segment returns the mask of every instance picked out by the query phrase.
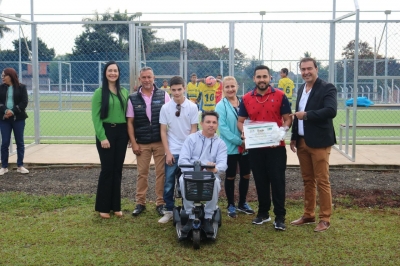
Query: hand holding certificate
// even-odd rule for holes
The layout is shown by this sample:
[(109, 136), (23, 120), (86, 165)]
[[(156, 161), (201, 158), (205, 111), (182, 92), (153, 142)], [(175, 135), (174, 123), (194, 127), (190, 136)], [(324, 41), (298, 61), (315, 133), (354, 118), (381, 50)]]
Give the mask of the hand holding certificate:
[(286, 131), (281, 128), (279, 128), (276, 122), (267, 122), (251, 121), (244, 124), (243, 128), (245, 139), (245, 143), (246, 149), (258, 148), (263, 147), (278, 146), (281, 140), (285, 137)]

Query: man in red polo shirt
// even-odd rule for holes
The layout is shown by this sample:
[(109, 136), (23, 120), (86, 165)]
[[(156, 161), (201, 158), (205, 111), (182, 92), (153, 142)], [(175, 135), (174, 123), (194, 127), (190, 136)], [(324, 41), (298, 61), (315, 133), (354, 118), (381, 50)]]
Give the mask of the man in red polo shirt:
[[(282, 140), (278, 146), (262, 148), (257, 148), (249, 149), (249, 154), (250, 164), (255, 183), (258, 196), (259, 205), (257, 217), (251, 222), (254, 224), (262, 224), (271, 220), (269, 216), (269, 211), (271, 207), (271, 189), (274, 208), (275, 219), (274, 226), (276, 230), (285, 230), (285, 217), (286, 213), (285, 204), (285, 174), (287, 157), (286, 153), (285, 142)], [(257, 88), (244, 95), (239, 108), (238, 128), (243, 133), (243, 122), (248, 118), (252, 121), (276, 122), (278, 126), (283, 128), (288, 131), (292, 123), (290, 103), (283, 92), (270, 86), (271, 77), (268, 66), (260, 65), (255, 68), (253, 79)]]

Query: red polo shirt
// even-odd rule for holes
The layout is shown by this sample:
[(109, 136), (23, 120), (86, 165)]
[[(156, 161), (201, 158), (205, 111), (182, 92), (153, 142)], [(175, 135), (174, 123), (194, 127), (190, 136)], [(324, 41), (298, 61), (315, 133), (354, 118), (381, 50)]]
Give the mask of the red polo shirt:
[[(239, 112), (239, 116), (248, 118), (252, 121), (276, 122), (279, 128), (283, 123), (282, 115), (291, 113), (291, 110), (289, 102), (284, 92), (273, 88), (270, 86), (264, 95), (261, 95), (256, 92), (256, 88), (244, 95), (240, 104)], [(281, 141), (279, 146), (285, 146), (285, 142)]]

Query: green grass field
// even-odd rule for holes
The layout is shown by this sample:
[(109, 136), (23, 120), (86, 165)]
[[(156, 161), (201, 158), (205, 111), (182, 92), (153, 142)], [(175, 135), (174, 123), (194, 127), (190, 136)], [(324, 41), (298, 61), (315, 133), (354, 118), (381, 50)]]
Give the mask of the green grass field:
[[(40, 133), (42, 143), (94, 143), (94, 135), (95, 135), (91, 118), (91, 96), (86, 96), (62, 95), (61, 99), (58, 95), (45, 95), (40, 97)], [(395, 144), (400, 143), (400, 130), (357, 130), (357, 143), (364, 143), (369, 138), (375, 140), (368, 140), (368, 144)], [(373, 109), (369, 110), (361, 109), (357, 111), (357, 123), (399, 123), (400, 110), (379, 110)], [(26, 128), (25, 133), (26, 139), (31, 139), (34, 135), (34, 115), (33, 113), (34, 103), (30, 101), (28, 110), (29, 119), (26, 120)], [(337, 137), (339, 134), (339, 125), (345, 123), (346, 119), (345, 110), (340, 109), (334, 121), (335, 130)], [(61, 137), (64, 139), (55, 140), (54, 137)], [(350, 119), (352, 119), (352, 112), (350, 112)], [(83, 141), (82, 137), (89, 138)], [(351, 130), (349, 135), (352, 136)]]
[[(94, 137), (94, 131), (90, 111), (40, 111), (40, 135), (41, 133), (43, 143), (48, 143), (50, 138), (46, 139), (46, 137), (55, 137), (57, 136), (70, 137), (63, 140), (56, 141), (59, 143), (67, 143), (79, 141), (73, 138), (77, 136), (84, 137)], [(395, 123), (399, 121), (400, 111), (395, 110), (379, 111), (373, 110), (375, 111), (361, 111), (358, 113), (357, 120), (360, 123)], [(372, 137), (395, 137), (400, 138), (400, 130), (357, 130), (357, 137), (363, 138)], [(34, 116), (33, 112), (28, 112), (29, 117), (26, 121), (25, 137), (31, 138), (27, 136), (34, 136)], [(337, 137), (339, 134), (339, 125), (345, 122), (345, 111), (339, 111), (337, 116), (334, 121), (335, 130)], [(388, 140), (374, 140), (369, 143), (377, 144), (390, 142)], [(396, 142), (394, 139), (391, 143)], [(400, 143), (398, 139), (396, 143)], [(353, 134), (350, 131), (350, 136)]]
[[(101, 220), (93, 210), (94, 202), (94, 195), (60, 195), (34, 196), (21, 193), (0, 193), (0, 203), (2, 207), (0, 229), (2, 233), (0, 239), (1, 265), (398, 265), (400, 258), (398, 247), (400, 239), (398, 232), (400, 210), (396, 208), (360, 208), (351, 205), (347, 207), (340, 203), (336, 204), (331, 229), (323, 233), (313, 233), (314, 225), (295, 227), (288, 225), (286, 232), (278, 232), (273, 229), (272, 222), (257, 226), (251, 224), (252, 216), (239, 214), (237, 219), (228, 219), (224, 208), (222, 222), (216, 242), (202, 241), (200, 250), (194, 250), (190, 241), (178, 242), (172, 222), (165, 224), (156, 223), (159, 218), (150, 208), (139, 217), (134, 218), (129, 214), (134, 207), (132, 202), (126, 198), (122, 199), (125, 216), (119, 219), (114, 216), (108, 220)], [(290, 211), (287, 216), (287, 223), (297, 218), (303, 207), (303, 201), (287, 201), (287, 207)], [(219, 205), (224, 207), (227, 203), (222, 200)], [(255, 208), (256, 203), (249, 203)]]

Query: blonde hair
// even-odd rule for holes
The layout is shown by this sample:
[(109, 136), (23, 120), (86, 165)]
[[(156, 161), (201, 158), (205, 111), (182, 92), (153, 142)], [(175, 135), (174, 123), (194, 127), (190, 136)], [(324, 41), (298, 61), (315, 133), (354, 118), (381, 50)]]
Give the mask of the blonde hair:
[(238, 84), (236, 78), (232, 76), (226, 76), (225, 78), (224, 76), (222, 83), (223, 83), (222, 96), (224, 98), (225, 98), (224, 85), (226, 81), (234, 81), (236, 85), (236, 88), (238, 88)]

